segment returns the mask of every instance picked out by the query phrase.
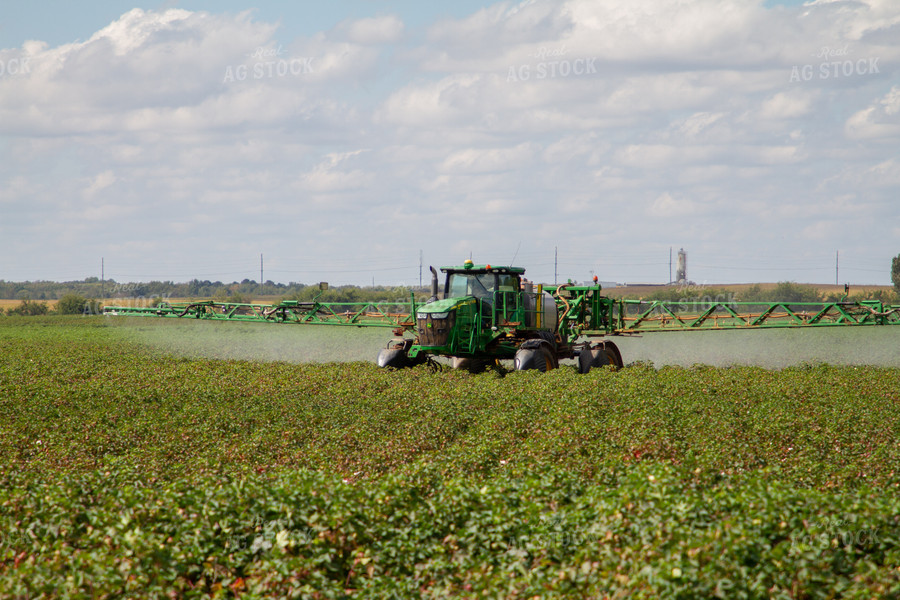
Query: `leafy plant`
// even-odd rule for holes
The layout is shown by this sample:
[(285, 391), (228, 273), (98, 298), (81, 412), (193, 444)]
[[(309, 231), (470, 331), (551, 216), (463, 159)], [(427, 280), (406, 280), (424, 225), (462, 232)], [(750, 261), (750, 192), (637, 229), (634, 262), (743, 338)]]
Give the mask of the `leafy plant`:
[(787, 302), (818, 302), (822, 300), (822, 296), (818, 290), (814, 287), (790, 282), (779, 282), (775, 287), (769, 290), (763, 290), (758, 284), (749, 287), (740, 294), (738, 300), (746, 302), (776, 302), (780, 301)]
[(93, 299), (89, 300), (84, 297), (77, 294), (65, 294), (57, 303), (56, 308), (56, 312), (63, 315), (90, 314), (101, 314), (101, 307), (99, 302)]
[(47, 303), (34, 301), (27, 299), (23, 299), (17, 307), (8, 308), (6, 313), (11, 316), (15, 315), (22, 316), (31, 316), (46, 315), (49, 311), (49, 307)]
[(894, 291), (898, 294), (900, 294), (900, 254), (892, 259), (891, 272), (891, 279), (894, 287)]
[[(900, 477), (895, 469), (900, 460), (900, 369), (806, 365), (775, 371), (755, 367), (598, 369), (581, 376), (568, 366), (546, 373), (526, 372), (471, 374), (419, 368), (396, 374), (367, 363), (303, 364), (186, 358), (140, 343), (100, 318), (37, 317), (0, 322), (0, 597), (247, 597), (627, 597), (892, 597), (900, 594)], [(174, 339), (179, 329), (165, 326), (164, 334)]]

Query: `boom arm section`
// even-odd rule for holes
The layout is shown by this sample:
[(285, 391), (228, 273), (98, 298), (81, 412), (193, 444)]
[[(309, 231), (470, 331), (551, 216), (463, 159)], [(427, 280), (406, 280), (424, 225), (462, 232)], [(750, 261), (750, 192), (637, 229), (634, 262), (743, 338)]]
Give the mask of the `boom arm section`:
[(602, 336), (664, 331), (712, 330), (883, 325), (900, 325), (900, 305), (886, 305), (879, 301), (792, 302), (657, 301), (614, 299), (601, 295), (599, 286), (582, 286), (565, 284), (560, 286), (547, 286), (543, 289), (551, 293), (559, 306), (559, 318), (558, 331), (561, 338), (572, 343), (580, 336)]
[(793, 327), (818, 327), (864, 325), (900, 325), (900, 306), (885, 305), (879, 301), (793, 302), (701, 302), (621, 300), (619, 304), (615, 333), (698, 330), (778, 328)]
[[(900, 306), (886, 305), (878, 301), (844, 301), (817, 303), (774, 302), (770, 303), (713, 301), (708, 302), (624, 300), (605, 297), (594, 286), (572, 286), (546, 287), (560, 306), (558, 330), (562, 338), (667, 331), (868, 325), (900, 325)], [(212, 320), (388, 327), (414, 332), (417, 302), (412, 296), (408, 303), (388, 302), (311, 302), (284, 301), (278, 304), (233, 303), (214, 301), (164, 303), (156, 307), (105, 306), (102, 312), (107, 315), (172, 317)]]
[(103, 306), (103, 315), (148, 316), (233, 321), (247, 321), (328, 325), (389, 327), (397, 329), (414, 329), (415, 299), (411, 295), (409, 303), (399, 302), (310, 302), (284, 301), (278, 304), (233, 303), (213, 301), (174, 303), (164, 303), (156, 307)]

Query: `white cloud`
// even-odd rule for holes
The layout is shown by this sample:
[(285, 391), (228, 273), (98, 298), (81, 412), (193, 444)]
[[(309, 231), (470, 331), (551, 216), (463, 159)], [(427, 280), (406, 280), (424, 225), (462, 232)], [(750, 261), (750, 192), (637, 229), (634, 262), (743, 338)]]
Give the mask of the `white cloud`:
[(12, 210), (13, 205), (21, 203), (23, 199), (34, 197), (38, 191), (37, 186), (27, 177), (23, 175), (15, 175), (4, 181), (4, 185), (0, 186), (0, 204), (6, 204), (10, 207), (3, 210)]
[(0, 78), (0, 131), (9, 134), (39, 130), (50, 135), (122, 131), (197, 130), (225, 127), (239, 127), (256, 122), (285, 122), (312, 117), (330, 119), (328, 112), (343, 110), (323, 97), (322, 87), (372, 72), (379, 50), (322, 36), (297, 42), (286, 49), (272, 39), (277, 26), (253, 21), (248, 12), (233, 16), (171, 9), (159, 13), (134, 9), (85, 41), (52, 48), (34, 41), (24, 45), (29, 55), (30, 75), (16, 79)]
[(897, 5), (891, 0), (859, 0), (851, 3), (843, 0), (814, 0), (804, 4), (805, 9), (804, 16), (832, 20), (834, 29), (840, 31), (847, 39), (860, 40), (866, 35), (879, 31), (885, 31), (900, 23), (900, 16), (897, 12)]
[(380, 112), (379, 118), (388, 122), (412, 126), (445, 126), (452, 122), (471, 117), (471, 112), (466, 108), (475, 105), (480, 94), (482, 79), (475, 75), (460, 75), (443, 78), (439, 81), (423, 85), (419, 84), (409, 85), (397, 91), (388, 98)]
[(535, 149), (531, 144), (526, 143), (510, 148), (476, 149), (470, 148), (453, 153), (440, 165), (440, 171), (452, 173), (486, 173), (500, 171), (513, 171), (520, 170), (523, 166), (531, 163), (535, 154)]
[(401, 19), (395, 15), (360, 19), (338, 25), (338, 30), (345, 34), (349, 41), (356, 44), (384, 44), (398, 41), (404, 30), (404, 25)]
[(889, 92), (882, 98), (874, 102), (868, 107), (854, 114), (846, 121), (846, 133), (853, 138), (896, 138), (900, 132), (900, 87), (894, 85)]
[(84, 198), (89, 199), (93, 198), (98, 192), (112, 185), (117, 180), (114, 174), (110, 169), (97, 175), (85, 189), (83, 193)]
[(839, 222), (832, 221), (818, 220), (802, 228), (800, 232), (800, 238), (813, 241), (826, 241), (830, 239), (835, 239), (839, 237), (841, 227)]
[(700, 112), (693, 114), (689, 117), (673, 124), (677, 126), (679, 134), (688, 139), (694, 139), (700, 136), (700, 134), (707, 131), (724, 117), (724, 113), (718, 113)]
[(179, 21), (187, 20), (193, 14), (189, 11), (177, 9), (169, 9), (163, 12), (145, 12), (138, 7), (124, 14), (117, 20), (93, 35), (85, 45), (104, 40), (109, 42), (115, 54), (119, 57), (136, 50), (144, 44), (154, 35), (160, 32), (174, 30)]
[(703, 162), (714, 160), (718, 151), (715, 147), (705, 146), (691, 146), (656, 144), (635, 144), (623, 148), (616, 153), (616, 159), (621, 163), (629, 166), (650, 169), (656, 169), (698, 162)]
[[(822, 209), (822, 197), (843, 199), (827, 206), (845, 213), (865, 204), (845, 243), (883, 253), (896, 239), (898, 168), (900, 87), (889, 87), (900, 44), (891, 34), (900, 16), (900, 6), (884, 1), (825, 3), (771, 9), (746, 0), (569, 0), (492, 4), (461, 18), (412, 27), (402, 13), (344, 20), (332, 28), (287, 38), (278, 25), (239, 13), (131, 10), (84, 41), (52, 46), (38, 40), (0, 51), (0, 62), (28, 58), (29, 73), (0, 76), (0, 201), (4, 208), (0, 234), (24, 243), (18, 254), (39, 257), (32, 266), (0, 263), (7, 270), (51, 263), (60, 231), (95, 255), (119, 248), (133, 261), (170, 252), (215, 261), (221, 252), (257, 246), (268, 255), (296, 256), (298, 246), (349, 262), (385, 247), (405, 256), (429, 246), (436, 262), (466, 252), (511, 251), (526, 232), (533, 257), (561, 245), (569, 255), (594, 256), (600, 231), (606, 246), (651, 254), (675, 246), (733, 247), (741, 243), (749, 255), (759, 243), (786, 257), (802, 252), (832, 251), (828, 223), (809, 225), (809, 212)], [(792, 66), (818, 63), (817, 54), (825, 47), (844, 49), (854, 60), (878, 56), (883, 73), (835, 79), (789, 82)], [(310, 59), (304, 73), (253, 77), (256, 63)], [(622, 279), (655, 279), (638, 264), (622, 269)], [(226, 80), (227, 69), (248, 68), (246, 78)], [(573, 73), (576, 59), (593, 68)], [(396, 233), (389, 246), (382, 246), (385, 232)]]
[(786, 146), (761, 146), (748, 153), (748, 157), (752, 157), (761, 163), (766, 164), (778, 165), (795, 163), (803, 161), (806, 157), (804, 153), (796, 146), (784, 145)]
[(813, 98), (812, 94), (806, 91), (792, 91), (790, 92), (779, 92), (764, 101), (760, 110), (760, 117), (764, 119), (792, 119), (803, 116), (809, 113), (812, 107)]
[(692, 214), (696, 212), (697, 208), (695, 203), (688, 199), (682, 198), (677, 199), (668, 192), (664, 192), (654, 200), (647, 211), (648, 216), (656, 218), (663, 218), (684, 217)]

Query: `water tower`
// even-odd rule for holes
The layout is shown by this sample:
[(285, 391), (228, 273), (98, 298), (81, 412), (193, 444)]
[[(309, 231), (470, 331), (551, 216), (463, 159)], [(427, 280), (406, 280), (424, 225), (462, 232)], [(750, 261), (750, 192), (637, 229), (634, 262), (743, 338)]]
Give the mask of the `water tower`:
[(687, 273), (686, 271), (687, 255), (682, 247), (678, 252), (676, 266), (676, 275), (675, 280), (679, 283), (683, 283), (687, 282)]

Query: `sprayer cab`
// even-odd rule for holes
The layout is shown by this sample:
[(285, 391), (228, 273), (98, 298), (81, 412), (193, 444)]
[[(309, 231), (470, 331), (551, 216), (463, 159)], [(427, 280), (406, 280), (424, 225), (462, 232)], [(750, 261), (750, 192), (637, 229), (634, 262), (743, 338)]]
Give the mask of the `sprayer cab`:
[(418, 307), (415, 317), (416, 340), (409, 350), (409, 357), (415, 357), (420, 353), (473, 358), (513, 358), (518, 345), (524, 340), (542, 335), (548, 339), (553, 339), (558, 323), (557, 305), (551, 296), (523, 279), (525, 269), (511, 266), (476, 265), (467, 260), (462, 266), (440, 267), (445, 276), (441, 297), (437, 298), (438, 284), (436, 271), (432, 268), (432, 301)]
[(501, 304), (508, 304), (509, 295), (514, 294), (521, 289), (521, 277), (525, 269), (513, 267), (484, 265), (475, 266), (471, 261), (467, 261), (462, 267), (442, 267), (441, 271), (446, 274), (444, 290), (444, 298), (456, 298), (473, 297), (489, 305), (495, 304), (499, 300)]
[(442, 294), (438, 297), (438, 272), (432, 268), (432, 299), (426, 304), (419, 307), (416, 313), (416, 327), (417, 341), (412, 355), (425, 348), (430, 353), (454, 355), (459, 354), (476, 354), (502, 330), (508, 331), (509, 327), (524, 322), (524, 308), (521, 296), (521, 275), (525, 273), (523, 268), (474, 264), (467, 260), (462, 266), (440, 267), (445, 276)]

